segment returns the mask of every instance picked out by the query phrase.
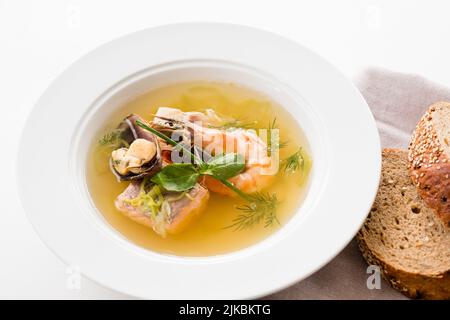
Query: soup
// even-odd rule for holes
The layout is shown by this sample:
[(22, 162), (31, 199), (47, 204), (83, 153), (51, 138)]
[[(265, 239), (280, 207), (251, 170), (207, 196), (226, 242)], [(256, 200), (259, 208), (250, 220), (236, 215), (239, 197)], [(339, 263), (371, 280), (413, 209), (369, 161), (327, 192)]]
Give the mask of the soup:
[[(129, 240), (142, 247), (156, 252), (181, 256), (208, 256), (227, 253), (247, 247), (260, 241), (277, 231), (298, 209), (305, 195), (311, 163), (307, 142), (297, 122), (280, 106), (262, 94), (245, 87), (229, 83), (199, 81), (169, 85), (153, 90), (127, 103), (104, 123), (92, 145), (88, 158), (87, 173), (88, 188), (94, 203), (109, 224)], [(217, 148), (218, 137), (230, 140)], [(264, 150), (263, 155), (251, 156), (254, 150)], [(204, 140), (199, 143), (195, 142), (197, 135)], [(171, 141), (181, 142), (177, 147)]]

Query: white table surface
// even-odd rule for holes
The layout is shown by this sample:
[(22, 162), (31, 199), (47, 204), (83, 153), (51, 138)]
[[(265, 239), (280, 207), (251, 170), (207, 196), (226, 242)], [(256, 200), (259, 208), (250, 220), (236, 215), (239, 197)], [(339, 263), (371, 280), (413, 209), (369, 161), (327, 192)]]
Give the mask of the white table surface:
[(141, 29), (163, 24), (190, 21), (208, 21), (244, 24), (275, 32), (300, 42), (323, 56), (352, 78), (365, 67), (374, 65), (396, 70), (421, 74), (439, 83), (450, 86), (450, 22), (449, 15), (450, 3), (445, 1), (381, 1), (371, 0), (337, 1), (233, 0), (213, 1), (209, 0), (115, 1), (102, 1), (62, 0), (48, 1), (0, 0), (0, 106), (3, 119), (0, 129), (3, 144), (0, 159), (2, 178), (0, 189), (1, 204), (0, 241), (0, 298), (35, 298), (44, 299), (99, 298), (114, 299), (127, 297), (84, 278), (80, 279), (80, 287), (71, 285), (78, 282), (71, 272), (37, 237), (27, 219), (18, 200), (14, 170), (19, 137), (25, 120), (34, 103), (53, 79), (75, 60), (99, 45), (122, 35)]

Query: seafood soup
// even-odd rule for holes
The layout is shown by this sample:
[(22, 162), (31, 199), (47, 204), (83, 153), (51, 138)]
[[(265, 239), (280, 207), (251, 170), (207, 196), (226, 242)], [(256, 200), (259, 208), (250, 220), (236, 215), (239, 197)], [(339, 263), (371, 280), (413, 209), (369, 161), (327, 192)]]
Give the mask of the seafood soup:
[(88, 155), (87, 178), (90, 195), (96, 207), (110, 225), (135, 244), (156, 252), (181, 256), (208, 256), (232, 252), (255, 244), (279, 230), (299, 208), (307, 190), (309, 172), (312, 164), (306, 139), (298, 124), (288, 112), (268, 97), (249, 88), (231, 83), (197, 81), (168, 85), (148, 92), (127, 103), (102, 125)]

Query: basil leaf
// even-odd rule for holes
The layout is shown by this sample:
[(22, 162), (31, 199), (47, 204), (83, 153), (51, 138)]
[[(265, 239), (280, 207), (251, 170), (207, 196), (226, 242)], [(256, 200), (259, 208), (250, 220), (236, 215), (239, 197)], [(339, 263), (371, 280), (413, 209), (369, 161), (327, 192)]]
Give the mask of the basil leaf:
[(227, 153), (229, 154), (219, 155), (214, 157), (207, 162), (206, 165), (200, 167), (201, 173), (204, 174), (211, 175), (219, 179), (228, 179), (237, 175), (242, 172), (245, 166), (243, 156), (239, 154), (233, 153)]
[(171, 164), (163, 168), (162, 170), (152, 177), (151, 181), (161, 186), (165, 189), (169, 191), (183, 191), (191, 189), (196, 184), (198, 179), (200, 175), (192, 164), (185, 164), (178, 163), (174, 164)]

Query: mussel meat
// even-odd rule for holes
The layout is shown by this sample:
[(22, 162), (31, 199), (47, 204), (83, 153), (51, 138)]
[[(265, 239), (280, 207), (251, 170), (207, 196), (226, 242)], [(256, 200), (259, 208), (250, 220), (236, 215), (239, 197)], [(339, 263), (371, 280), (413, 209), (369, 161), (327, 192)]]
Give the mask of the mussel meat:
[(161, 149), (157, 138), (151, 133), (138, 126), (135, 122), (138, 120), (145, 123), (145, 120), (136, 115), (132, 114), (124, 119), (117, 129), (120, 133), (120, 137), (128, 146), (117, 149), (111, 152), (110, 165), (111, 170), (116, 177), (120, 181), (138, 180), (156, 173), (160, 170), (162, 165), (161, 154)]

